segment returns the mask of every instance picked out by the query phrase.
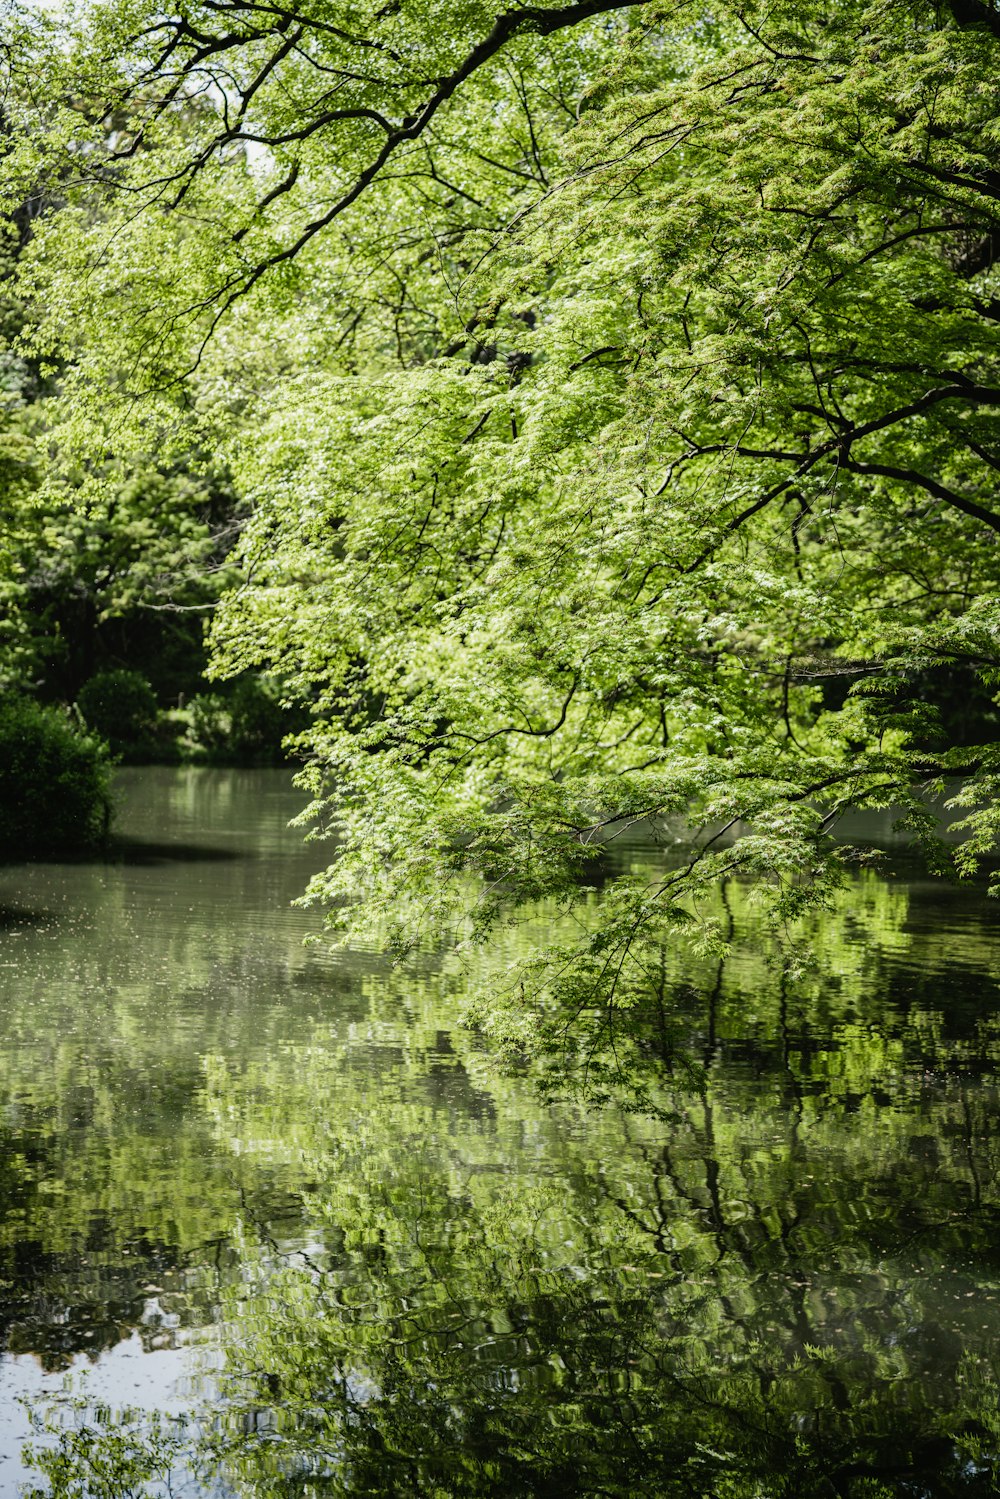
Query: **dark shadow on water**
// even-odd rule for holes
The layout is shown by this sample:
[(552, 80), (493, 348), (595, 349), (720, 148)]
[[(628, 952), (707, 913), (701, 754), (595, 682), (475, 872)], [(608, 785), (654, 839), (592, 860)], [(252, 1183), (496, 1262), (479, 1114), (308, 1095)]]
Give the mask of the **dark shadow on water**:
[(231, 862), (253, 856), (242, 850), (182, 842), (159, 842), (119, 835), (110, 837), (102, 846), (84, 852), (48, 851), (0, 859), (0, 870), (36, 865), (54, 865), (85, 866), (119, 864), (129, 866), (152, 866), (164, 863), (190, 863)]
[(37, 927), (44, 926), (51, 923), (56, 919), (53, 913), (43, 910), (37, 910), (11, 905), (0, 905), (0, 931), (24, 926)]
[(236, 849), (180, 842), (158, 842), (141, 839), (118, 836), (111, 839), (100, 857), (100, 862), (124, 864), (130, 866), (148, 866), (168, 862), (199, 863), (236, 861), (247, 857), (246, 853)]

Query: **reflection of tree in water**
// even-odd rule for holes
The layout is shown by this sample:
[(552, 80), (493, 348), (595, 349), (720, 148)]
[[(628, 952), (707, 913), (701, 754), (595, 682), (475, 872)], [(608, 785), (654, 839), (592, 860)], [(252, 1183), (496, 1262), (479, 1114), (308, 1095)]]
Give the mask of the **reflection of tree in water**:
[[(122, 1050), (96, 1044), (90, 1083), (81, 1085), (70, 1062), (33, 1089), (35, 1096), (8, 1105), (0, 1138), (0, 1339), (5, 1352), (35, 1354), (46, 1370), (66, 1369), (79, 1354), (95, 1357), (136, 1333), (146, 1350), (174, 1346), (186, 1333), (211, 1321), (222, 1285), (240, 1274), (241, 1257), (232, 1242), (232, 1229), (249, 1197), (271, 1223), (300, 1218), (300, 1199), (281, 1191), (257, 1165), (241, 1179), (235, 1171), (205, 1172), (212, 1139), (196, 1109), (200, 1075), (137, 1088)], [(141, 1103), (130, 1120), (123, 1102), (130, 1091)]]
[[(198, 1131), (237, 1153), (242, 1169), (290, 1166), (303, 1186), (310, 1238), (280, 1238), (252, 1196), (243, 1196), (238, 1260), (223, 1292), (227, 1411), (211, 1441), (237, 1488), (249, 1495), (468, 1495), (831, 1496), (842, 1499), (995, 1494), (1000, 1437), (994, 1360), (1000, 1326), (996, 1023), (987, 1003), (996, 959), (978, 914), (955, 939), (969, 973), (968, 1003), (934, 1005), (935, 981), (903, 890), (864, 879), (820, 922), (830, 969), (792, 982), (767, 965), (762, 940), (701, 964), (664, 948), (647, 991), (616, 1036), (624, 1078), (641, 1069), (656, 1115), (539, 1102), (528, 1077), (496, 1074), (476, 1036), (457, 1027), (448, 974), (373, 982), (349, 1021), (267, 1049), (249, 1066), (220, 1052), (204, 1064)], [(727, 894), (737, 935), (753, 927), (739, 888)]]
[[(222, 1445), (250, 1494), (291, 1494), (307, 1472), (314, 1493), (760, 1495), (983, 1495), (996, 1492), (997, 1392), (991, 1360), (1000, 1326), (1000, 1249), (994, 1092), (977, 1080), (996, 1069), (996, 1032), (989, 1019), (953, 1038), (943, 1015), (886, 998), (886, 970), (905, 948), (906, 903), (890, 905), (872, 881), (871, 944), (859, 955), (849, 909), (827, 919), (827, 942), (839, 979), (789, 983), (748, 954), (680, 982), (664, 953), (661, 983), (631, 1035), (655, 1076), (664, 1124), (607, 1111), (583, 1129), (569, 1111), (538, 1117), (538, 1179), (505, 1176), (503, 1164), (463, 1156), (445, 1107), (407, 1103), (391, 1077), (360, 1076), (314, 1054), (310, 1073), (214, 1079), (219, 1119), (246, 1116), (249, 1094), (291, 1097), (338, 1098), (335, 1120), (320, 1107), (295, 1145), (308, 1153), (328, 1250), (245, 1289), (231, 1320), (228, 1393), (240, 1417)], [(511, 1083), (493, 1079), (496, 1110), (524, 1108)], [(482, 1074), (472, 1049), (451, 1064)], [(450, 1172), (421, 1163), (452, 1160)]]
[[(993, 1493), (988, 1464), (977, 1479), (967, 1457), (991, 1431), (994, 1388), (975, 1363), (981, 1309), (962, 1320), (960, 1300), (945, 1326), (935, 1304), (971, 1285), (934, 1254), (881, 1269), (843, 1203), (830, 1196), (769, 1223), (764, 1193), (737, 1213), (720, 1198), (720, 1159), (689, 1153), (680, 1168), (667, 1150), (649, 1161), (645, 1201), (637, 1166), (604, 1195), (614, 1173), (597, 1163), (579, 1180), (571, 1211), (558, 1191), (514, 1188), (487, 1206), (470, 1190), (412, 1177), (366, 1193), (332, 1183), (328, 1211), (343, 1245), (324, 1266), (293, 1269), (254, 1290), (234, 1325), (229, 1394), (245, 1415), (229, 1452), (252, 1494), (290, 1494), (289, 1464), (304, 1463), (323, 1493), (624, 1494), (881, 1493), (857, 1482), (877, 1478), (896, 1487), (934, 1470), (934, 1493)], [(851, 1269), (840, 1269), (825, 1240), (840, 1234)]]

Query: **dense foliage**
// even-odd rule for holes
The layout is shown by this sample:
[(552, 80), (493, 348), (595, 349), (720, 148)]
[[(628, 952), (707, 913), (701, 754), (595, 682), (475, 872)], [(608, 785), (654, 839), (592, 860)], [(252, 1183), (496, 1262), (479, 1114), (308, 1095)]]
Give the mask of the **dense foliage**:
[[(214, 431), (254, 511), (239, 544), (244, 577), (214, 622), (216, 672), (271, 671), (318, 714), (308, 743), (316, 814), (341, 837), (336, 865), (313, 889), (348, 930), (376, 928), (398, 949), (463, 928), (482, 938), (517, 901), (555, 893), (571, 905), (598, 843), (623, 827), (684, 815), (707, 830), (694, 857), (659, 882), (615, 879), (597, 924), (514, 975), (507, 1028), (518, 1046), (531, 1030), (529, 996), (550, 998), (565, 1016), (644, 1003), (649, 955), (667, 931), (717, 940), (698, 900), (727, 873), (754, 877), (780, 920), (827, 896), (845, 859), (829, 838), (845, 808), (898, 805), (938, 866), (968, 872), (995, 841), (997, 784), (998, 282), (1000, 12), (978, 0), (654, 6), (605, 0), (497, 12), (465, 0), (427, 12), (424, 5), (101, 5), (79, 11), (73, 34), (38, 56), (52, 102), (43, 124), (26, 106), (10, 175), (59, 185), (60, 208), (37, 223), (21, 282), (42, 340), (75, 346), (64, 428), (99, 503), (98, 451), (112, 419), (140, 451)], [(928, 799), (946, 780), (969, 836), (957, 854), (935, 844)]]
[[(3, 492), (3, 524), (0, 533), (0, 685), (50, 703), (78, 704), (85, 718), (125, 758), (211, 757), (211, 746), (198, 740), (184, 702), (206, 689), (204, 623), (222, 589), (237, 576), (227, 559), (245, 511), (223, 464), (203, 447), (179, 405), (183, 435), (168, 449), (163, 432), (150, 434), (148, 451), (140, 452), (105, 420), (100, 445), (82, 463), (67, 440), (64, 396), (78, 351), (78, 339), (47, 340), (29, 299), (21, 294), (20, 275), (39, 223), (62, 204), (60, 180), (46, 184), (40, 168), (23, 180), (12, 166), (14, 123), (0, 110), (0, 149), (8, 169), (5, 213), (0, 219), (0, 482)], [(130, 724), (137, 676), (154, 703)], [(266, 748), (270, 757), (278, 758), (281, 736), (294, 725), (281, 723)], [(115, 681), (123, 688), (120, 702), (111, 690)]]
[(0, 860), (84, 853), (96, 847), (107, 833), (110, 816), (109, 768), (103, 742), (83, 732), (58, 709), (44, 708), (27, 699), (13, 699), (0, 706), (0, 837)]

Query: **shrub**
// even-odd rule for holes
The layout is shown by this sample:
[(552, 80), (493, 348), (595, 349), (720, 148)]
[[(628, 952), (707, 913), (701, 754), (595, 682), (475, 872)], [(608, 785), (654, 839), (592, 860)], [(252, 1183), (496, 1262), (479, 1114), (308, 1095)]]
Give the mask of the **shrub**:
[(190, 740), (196, 752), (216, 760), (224, 756), (230, 741), (230, 721), (224, 698), (218, 694), (205, 693), (191, 697), (187, 708), (190, 724)]
[(244, 763), (280, 764), (283, 760), (282, 741), (292, 728), (289, 712), (281, 705), (275, 683), (258, 677), (248, 676), (236, 681), (229, 699), (233, 751)]
[(145, 745), (154, 733), (157, 714), (157, 703), (149, 682), (141, 673), (126, 669), (100, 672), (85, 683), (77, 698), (76, 705), (88, 726), (107, 741), (113, 753), (122, 754)]
[(105, 748), (96, 737), (80, 731), (60, 709), (42, 707), (28, 699), (17, 699), (0, 707), (0, 856), (7, 860), (84, 852), (98, 845), (106, 834), (110, 818), (110, 767)]
[(219, 764), (254, 765), (279, 765), (286, 762), (281, 742), (286, 736), (304, 728), (305, 715), (282, 705), (277, 684), (271, 679), (248, 675), (238, 680), (223, 693), (205, 693), (191, 698), (188, 705), (191, 744), (195, 757)]

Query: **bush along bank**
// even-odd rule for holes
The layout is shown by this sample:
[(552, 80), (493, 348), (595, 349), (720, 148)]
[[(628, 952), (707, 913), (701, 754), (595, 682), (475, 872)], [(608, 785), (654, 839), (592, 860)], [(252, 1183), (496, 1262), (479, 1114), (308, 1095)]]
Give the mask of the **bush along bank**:
[(110, 777), (111, 763), (106, 744), (74, 723), (64, 711), (39, 705), (28, 698), (16, 698), (0, 705), (0, 859), (8, 861), (87, 853), (99, 847), (107, 837), (111, 815)]

